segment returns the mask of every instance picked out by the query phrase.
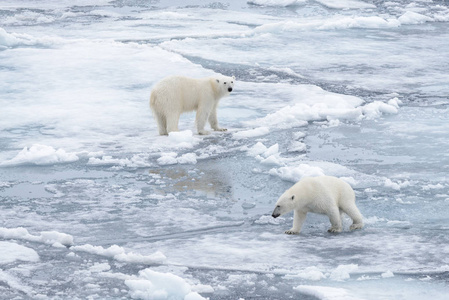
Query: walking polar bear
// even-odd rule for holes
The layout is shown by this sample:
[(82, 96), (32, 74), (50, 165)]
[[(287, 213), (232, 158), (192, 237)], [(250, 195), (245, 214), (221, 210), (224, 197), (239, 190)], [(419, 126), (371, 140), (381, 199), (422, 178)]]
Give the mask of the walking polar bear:
[(160, 135), (166, 135), (170, 132), (174, 131), (178, 131), (178, 123), (181, 114), (185, 112), (196, 111), (196, 124), (199, 135), (206, 135), (210, 133), (203, 128), (208, 120), (212, 129), (216, 131), (226, 131), (227, 129), (218, 127), (217, 108), (220, 99), (230, 94), (233, 90), (235, 77), (219, 76), (209, 77), (198, 79), (180, 76), (172, 76), (164, 79), (157, 84), (152, 90), (150, 100), (150, 106), (157, 122)]
[(322, 214), (326, 214), (329, 218), (331, 223), (331, 228), (327, 231), (332, 232), (342, 232), (341, 214), (345, 213), (354, 221), (350, 228), (352, 230), (357, 229), (361, 229), (363, 226), (362, 216), (355, 203), (355, 193), (349, 184), (338, 178), (330, 176), (321, 176), (317, 177), (308, 177), (302, 179), (281, 195), (271, 216), (275, 218), (294, 210), (293, 228), (284, 232), (287, 234), (298, 234), (306, 218), (306, 214), (310, 212)]

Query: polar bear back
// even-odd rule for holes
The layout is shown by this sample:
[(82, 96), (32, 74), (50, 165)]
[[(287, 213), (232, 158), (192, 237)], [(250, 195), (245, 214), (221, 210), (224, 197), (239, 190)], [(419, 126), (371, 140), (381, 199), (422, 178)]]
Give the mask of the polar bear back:
[(331, 176), (320, 176), (318, 177), (313, 177), (305, 178), (297, 183), (298, 187), (302, 192), (301, 194), (309, 199), (303, 199), (308, 202), (310, 201), (319, 211), (324, 210), (329, 207), (329, 201), (333, 202), (336, 206), (341, 208), (343, 206), (350, 203), (355, 203), (355, 193), (350, 185), (341, 179)]
[(150, 104), (157, 110), (163, 110), (167, 112), (173, 111), (182, 112), (187, 112), (197, 110), (200, 103), (206, 99), (214, 99), (215, 89), (213, 79), (209, 77), (198, 79), (181, 76), (172, 76), (164, 79), (157, 84), (153, 89), (154, 97), (154, 102)]

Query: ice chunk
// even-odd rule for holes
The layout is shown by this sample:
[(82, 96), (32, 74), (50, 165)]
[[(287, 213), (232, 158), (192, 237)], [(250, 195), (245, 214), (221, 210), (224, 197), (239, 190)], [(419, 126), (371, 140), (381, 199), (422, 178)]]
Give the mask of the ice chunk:
[(170, 165), (177, 164), (178, 162), (177, 158), (177, 153), (173, 152), (168, 152), (170, 153), (162, 153), (160, 158), (156, 160), (159, 165)]
[(30, 147), (31, 148), (25, 147), (15, 157), (10, 160), (5, 161), (0, 163), (0, 166), (10, 166), (30, 164), (33, 165), (49, 165), (61, 163), (68, 163), (77, 161), (80, 158), (74, 153), (68, 153), (62, 149), (57, 150), (50, 146), (35, 144)]
[(129, 279), (124, 282), (130, 290), (131, 297), (137, 299), (158, 299), (201, 300), (206, 300), (197, 293), (192, 291), (191, 286), (182, 278), (173, 274), (167, 273), (156, 272), (150, 269), (144, 269), (139, 272), (139, 277), (135, 279)]
[(384, 278), (389, 278), (394, 277), (394, 273), (393, 272), (388, 270), (388, 271), (385, 272), (381, 274), (381, 277)]
[(255, 145), (247, 150), (248, 155), (255, 157), (258, 155), (260, 155), (267, 151), (268, 148), (262, 143), (261, 142), (257, 142)]
[(297, 274), (293, 275), (286, 275), (286, 278), (299, 278), (307, 280), (318, 281), (327, 277), (322, 273), (320, 269), (314, 266), (310, 267), (309, 267), (301, 271)]
[(168, 143), (170, 146), (174, 146), (177, 148), (192, 148), (198, 143), (199, 143), (200, 139), (194, 136), (192, 131), (190, 130), (186, 130), (184, 131), (174, 132), (170, 132), (168, 136)]
[(108, 248), (104, 248), (100, 246), (95, 246), (88, 244), (84, 244), (86, 245), (74, 246), (70, 248), (73, 251), (80, 251), (107, 257), (109, 257), (121, 262), (131, 263), (148, 264), (152, 264), (159, 263), (163, 262), (166, 258), (164, 254), (158, 251), (151, 255), (143, 255), (131, 252), (127, 253), (124, 248), (117, 245), (113, 245)]
[(243, 139), (247, 138), (256, 137), (268, 134), (270, 131), (268, 127), (260, 127), (253, 129), (240, 131), (233, 134), (233, 138), (236, 139)]
[(361, 300), (361, 298), (356, 297), (349, 294), (349, 293), (346, 289), (330, 287), (318, 286), (301, 285), (294, 288), (296, 290), (301, 293), (315, 297), (319, 299), (328, 300)]
[(44, 231), (38, 236), (30, 234), (27, 229), (22, 227), (14, 228), (8, 228), (0, 227), (0, 237), (11, 239), (19, 239), (48, 244), (52, 245), (56, 243), (56, 245), (61, 244), (67, 246), (73, 245), (73, 236), (55, 231)]
[(159, 159), (157, 161), (159, 165), (164, 165), (185, 164), (196, 164), (197, 162), (197, 157), (195, 153), (187, 153), (179, 157), (177, 157), (177, 153), (173, 152), (168, 152), (170, 153), (163, 153)]
[(300, 142), (296, 141), (293, 141), (288, 148), (288, 152), (302, 152), (306, 151), (307, 147), (305, 143)]
[(32, 249), (15, 243), (0, 241), (0, 264), (8, 264), (13, 262), (17, 260), (24, 261), (34, 262), (39, 261), (39, 255)]
[(295, 183), (304, 177), (317, 176), (321, 176), (325, 174), (322, 169), (318, 167), (314, 167), (306, 164), (300, 164), (299, 166), (293, 167), (281, 167), (277, 169), (274, 168), (269, 171), (269, 175), (278, 176), (282, 179), (288, 181), (295, 182)]
[(363, 113), (366, 119), (374, 119), (380, 117), (383, 113), (390, 114), (397, 114), (398, 112), (398, 101), (391, 99), (388, 104), (380, 101), (375, 101), (366, 105), (362, 107)]
[(361, 1), (353, 0), (315, 0), (318, 2), (322, 4), (327, 7), (337, 9), (352, 9), (371, 8), (376, 8), (376, 6), (372, 4)]
[(352, 273), (358, 270), (358, 265), (354, 264), (351, 264), (347, 265), (339, 265), (336, 269), (332, 271), (329, 277), (332, 280), (338, 281), (342, 281), (350, 278), (350, 273)]
[(308, 0), (250, 0), (246, 2), (249, 4), (250, 4), (262, 6), (277, 7), (284, 7), (296, 5), (305, 3)]
[(421, 24), (427, 22), (432, 22), (433, 20), (432, 18), (415, 12), (409, 11), (408, 11), (398, 18), (398, 19), (403, 25), (416, 24)]

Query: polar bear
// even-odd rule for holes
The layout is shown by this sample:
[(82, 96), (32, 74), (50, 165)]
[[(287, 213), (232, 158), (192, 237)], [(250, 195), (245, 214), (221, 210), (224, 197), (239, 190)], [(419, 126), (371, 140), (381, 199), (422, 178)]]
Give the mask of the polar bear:
[(174, 131), (178, 131), (178, 123), (181, 114), (185, 112), (196, 111), (196, 124), (199, 135), (207, 135), (208, 133), (204, 128), (208, 120), (213, 130), (218, 131), (226, 131), (227, 129), (219, 127), (217, 117), (217, 107), (220, 99), (230, 94), (233, 90), (235, 77), (219, 76), (208, 77), (199, 79), (180, 76), (172, 76), (164, 79), (157, 84), (152, 90), (150, 100), (150, 106), (157, 122), (160, 135), (166, 135), (170, 132)]
[(294, 210), (293, 228), (284, 232), (287, 234), (298, 234), (306, 218), (306, 214), (309, 212), (325, 214), (329, 217), (332, 227), (327, 231), (332, 232), (342, 232), (341, 214), (345, 213), (354, 221), (350, 228), (352, 230), (357, 229), (361, 229), (363, 226), (362, 216), (355, 203), (355, 193), (349, 184), (338, 178), (330, 176), (321, 176), (317, 177), (307, 177), (302, 179), (281, 195), (271, 216), (275, 218)]

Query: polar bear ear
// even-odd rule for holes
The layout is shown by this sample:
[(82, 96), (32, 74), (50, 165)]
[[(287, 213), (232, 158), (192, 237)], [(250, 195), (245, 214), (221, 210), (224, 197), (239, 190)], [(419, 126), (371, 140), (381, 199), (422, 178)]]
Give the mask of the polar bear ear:
[(233, 76), (232, 77), (235, 81), (235, 76)]
[(216, 82), (219, 83), (219, 79), (216, 79)]

